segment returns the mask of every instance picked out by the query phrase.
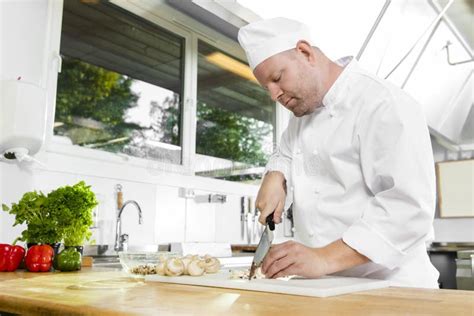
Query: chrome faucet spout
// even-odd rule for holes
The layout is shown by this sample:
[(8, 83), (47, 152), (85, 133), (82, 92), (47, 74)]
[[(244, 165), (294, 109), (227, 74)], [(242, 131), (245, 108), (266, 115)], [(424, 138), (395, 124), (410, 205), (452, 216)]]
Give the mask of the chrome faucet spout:
[(122, 206), (119, 211), (117, 216), (116, 227), (115, 245), (114, 248), (117, 251), (122, 251), (127, 248), (128, 236), (129, 235), (122, 235), (121, 220), (121, 216), (125, 208), (130, 204), (134, 205), (138, 211), (139, 223), (140, 224), (144, 223), (143, 222), (142, 212), (141, 208), (137, 202), (133, 200), (127, 200)]

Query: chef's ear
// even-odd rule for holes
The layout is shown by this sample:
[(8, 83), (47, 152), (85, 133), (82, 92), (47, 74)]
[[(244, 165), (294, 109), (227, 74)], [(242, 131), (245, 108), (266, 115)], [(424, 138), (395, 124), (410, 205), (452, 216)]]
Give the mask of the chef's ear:
[(299, 53), (303, 54), (306, 59), (311, 63), (315, 62), (316, 58), (316, 55), (314, 50), (310, 43), (305, 40), (299, 40), (296, 45), (296, 51)]

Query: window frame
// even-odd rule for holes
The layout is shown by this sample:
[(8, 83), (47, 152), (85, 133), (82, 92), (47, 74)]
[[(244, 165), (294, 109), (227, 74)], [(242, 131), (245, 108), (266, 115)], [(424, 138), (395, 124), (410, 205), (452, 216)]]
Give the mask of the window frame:
[[(54, 125), (58, 72), (60, 68), (60, 41), (61, 35), (63, 2), (61, 1), (54, 9), (56, 14), (60, 15), (59, 24), (53, 28), (51, 37), (57, 39), (57, 43), (53, 43), (52, 49), (57, 66), (50, 74), (49, 86), (51, 105), (47, 115), (48, 125), (45, 143), (45, 148), (47, 152), (112, 163), (127, 164), (148, 169), (152, 168), (158, 170), (187, 175), (194, 175), (195, 170), (194, 165), (196, 153), (196, 128), (198, 53), (198, 41), (200, 40), (219, 49), (236, 58), (246, 60), (246, 54), (236, 42), (212, 29), (196, 21), (190, 17), (169, 6), (163, 1), (136, 0), (132, 1), (124, 0), (110, 0), (110, 3), (127, 11), (183, 38), (184, 42), (184, 67), (182, 104), (181, 113), (181, 164), (176, 164), (131, 156), (121, 153), (114, 153), (82, 147), (77, 145), (63, 144), (54, 134)], [(274, 142), (278, 141), (280, 133), (280, 118), (281, 106), (276, 106)]]

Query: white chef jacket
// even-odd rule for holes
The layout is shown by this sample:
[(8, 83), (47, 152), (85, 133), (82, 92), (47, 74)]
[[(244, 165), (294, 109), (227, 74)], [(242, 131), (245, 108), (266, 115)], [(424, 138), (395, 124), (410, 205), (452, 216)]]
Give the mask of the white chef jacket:
[(296, 239), (309, 247), (323, 247), (334, 241), (342, 238), (347, 245), (369, 258), (371, 262), (341, 272), (337, 275), (374, 278), (390, 280), (393, 286), (403, 286), (437, 288), (438, 272), (430, 262), (426, 249), (426, 243), (432, 235), (435, 204), (435, 183), (433, 155), (427, 125), (420, 105), (399, 88), (361, 69), (355, 60), (345, 58), (349, 62), (323, 99), (323, 105), (311, 114), (299, 118), (292, 117), (282, 137), (279, 149), (270, 159), (266, 167), (267, 171), (277, 170), (283, 173), (287, 181), (288, 197), (293, 199), (293, 213)]

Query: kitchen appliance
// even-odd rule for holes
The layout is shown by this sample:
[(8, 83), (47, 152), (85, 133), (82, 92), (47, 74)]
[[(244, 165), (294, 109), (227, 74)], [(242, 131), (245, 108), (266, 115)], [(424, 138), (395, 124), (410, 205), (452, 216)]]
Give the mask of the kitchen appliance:
[(57, 51), (59, 47), (59, 37), (57, 41), (52, 36), (52, 26), (60, 23), (61, 15), (54, 14), (54, 10), (58, 10), (57, 1), (45, 0), (28, 1), (0, 1), (0, 37), (4, 45), (0, 45), (0, 161), (15, 162), (36, 160), (32, 157), (40, 150), (45, 140), (47, 127), (48, 103), (49, 103), (47, 89), (51, 80), (59, 69), (61, 59)]
[(457, 268), (456, 272), (456, 276), (457, 288), (463, 290), (474, 290), (474, 250), (463, 250), (457, 252), (456, 266)]
[(0, 117), (0, 160), (9, 161), (18, 161), (27, 160), (39, 151), (44, 141), (46, 133), (46, 109), (47, 105), (46, 90), (32, 83), (24, 82), (20, 80), (0, 80), (0, 111), (2, 114)]

